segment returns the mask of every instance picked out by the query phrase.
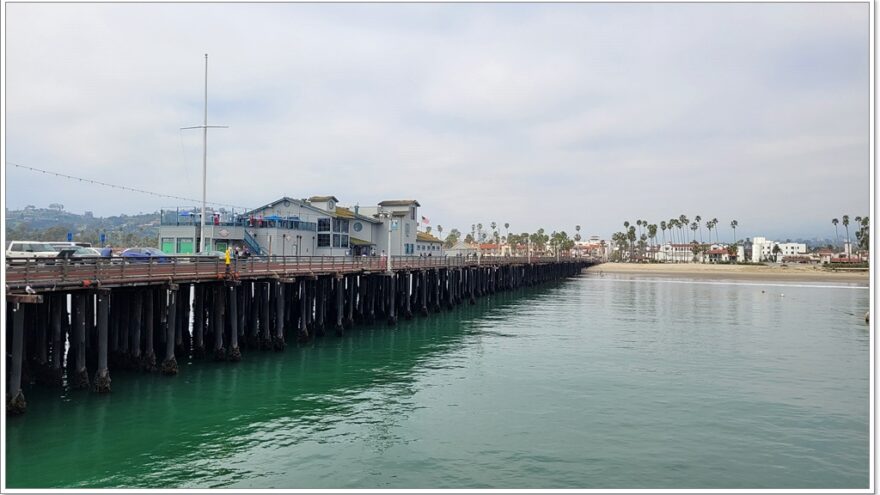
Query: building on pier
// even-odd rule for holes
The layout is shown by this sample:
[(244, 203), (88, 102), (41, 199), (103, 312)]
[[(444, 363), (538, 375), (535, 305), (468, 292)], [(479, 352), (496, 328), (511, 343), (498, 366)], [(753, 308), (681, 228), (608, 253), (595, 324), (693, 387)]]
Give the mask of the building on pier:
[(416, 254), (423, 256), (444, 256), (443, 247), (443, 241), (436, 237), (426, 232), (417, 232), (416, 237)]
[[(394, 256), (416, 254), (419, 203), (415, 200), (387, 200), (371, 207), (342, 207), (335, 195), (298, 199), (283, 197), (258, 208), (242, 212), (207, 209), (205, 225), (205, 250), (223, 251), (228, 248), (237, 248), (257, 255), (288, 256), (358, 256), (388, 253)], [(199, 208), (182, 208), (162, 209), (159, 237), (160, 248), (168, 254), (191, 254), (199, 251), (201, 212)], [(391, 244), (388, 243), (388, 228), (391, 228)]]

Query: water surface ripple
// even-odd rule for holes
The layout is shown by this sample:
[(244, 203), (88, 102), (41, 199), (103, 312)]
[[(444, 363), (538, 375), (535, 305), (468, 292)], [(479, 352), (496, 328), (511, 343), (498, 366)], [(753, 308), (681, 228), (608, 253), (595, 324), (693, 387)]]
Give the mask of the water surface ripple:
[(864, 488), (868, 487), (869, 327), (861, 320), (869, 304), (869, 290), (860, 287), (773, 283), (719, 283), (588, 275), (538, 289), (492, 295), (472, 305), (391, 327), (357, 327), (342, 338), (329, 337), (279, 353), (248, 350), (238, 364), (203, 362), (184, 365), (176, 378), (116, 371), (110, 396), (74, 391), (26, 390), (29, 412), (7, 422), (7, 482), (10, 487), (451, 488)]

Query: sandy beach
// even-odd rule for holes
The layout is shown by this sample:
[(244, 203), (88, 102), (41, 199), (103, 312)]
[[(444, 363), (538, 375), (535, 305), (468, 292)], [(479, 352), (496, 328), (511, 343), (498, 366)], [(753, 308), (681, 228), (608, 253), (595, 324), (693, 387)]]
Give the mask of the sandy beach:
[(692, 264), (648, 264), (626, 263), (604, 263), (587, 269), (587, 273), (616, 273), (637, 274), (651, 276), (672, 276), (724, 280), (803, 281), (853, 283), (868, 286), (870, 277), (869, 271), (836, 271), (826, 270), (818, 266), (797, 265), (779, 266)]

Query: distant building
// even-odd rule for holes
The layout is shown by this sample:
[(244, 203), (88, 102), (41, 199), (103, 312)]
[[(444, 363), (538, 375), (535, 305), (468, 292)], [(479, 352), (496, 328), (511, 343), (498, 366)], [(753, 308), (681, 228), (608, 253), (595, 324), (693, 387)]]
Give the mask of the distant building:
[(460, 241), (456, 243), (451, 247), (447, 249), (446, 252), (448, 256), (461, 256), (476, 255), (478, 251), (478, 245), (476, 244), (469, 243), (465, 241)]
[(774, 258), (774, 250), (775, 246), (779, 246), (780, 251), (776, 257), (779, 262), (782, 257), (799, 255), (807, 253), (806, 244), (802, 243), (781, 243), (769, 240), (763, 237), (752, 237), (752, 262), (772, 261)]
[(416, 255), (433, 256), (443, 256), (443, 242), (432, 235), (425, 232), (417, 232), (416, 239)]

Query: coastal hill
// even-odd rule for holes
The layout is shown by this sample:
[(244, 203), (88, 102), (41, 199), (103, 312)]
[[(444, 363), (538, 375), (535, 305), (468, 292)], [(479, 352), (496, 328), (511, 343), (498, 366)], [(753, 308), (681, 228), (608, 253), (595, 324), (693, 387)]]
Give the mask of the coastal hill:
[(30, 205), (21, 210), (6, 210), (5, 232), (7, 241), (18, 240), (66, 241), (68, 232), (73, 233), (73, 240), (99, 245), (101, 232), (106, 233), (106, 242), (114, 245), (156, 247), (160, 214), (156, 212), (131, 215), (122, 214), (117, 216), (97, 217), (88, 211), (82, 214), (65, 211), (61, 204), (53, 204), (46, 208), (38, 208)]

